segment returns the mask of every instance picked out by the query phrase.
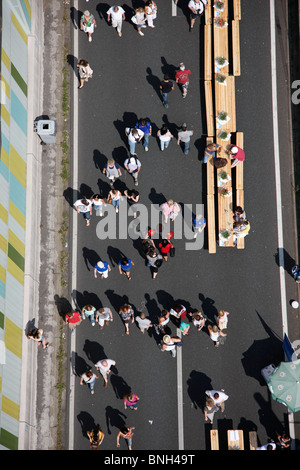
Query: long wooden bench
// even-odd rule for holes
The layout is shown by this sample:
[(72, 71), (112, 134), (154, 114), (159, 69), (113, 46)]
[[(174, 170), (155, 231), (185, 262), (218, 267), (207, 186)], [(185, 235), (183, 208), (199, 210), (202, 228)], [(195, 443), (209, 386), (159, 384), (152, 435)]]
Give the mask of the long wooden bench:
[(240, 54), (240, 42), (239, 25), (239, 21), (237, 20), (233, 20), (232, 23), (232, 47), (233, 69), (233, 75), (235, 76), (239, 76), (241, 75)]
[(212, 80), (212, 30), (212, 26), (209, 24), (204, 26), (204, 80)]
[(234, 18), (236, 20), (241, 20), (241, 0), (233, 0), (233, 4)]
[(235, 89), (235, 80), (234, 76), (226, 76), (226, 85), (223, 85), (217, 82), (217, 74), (215, 77), (215, 101), (216, 117), (222, 111), (227, 113), (230, 119), (226, 124), (222, 125), (222, 130), (225, 130), (229, 132), (236, 132), (236, 112)]
[(218, 431), (214, 429), (211, 429), (210, 432), (211, 450), (219, 450), (219, 442)]
[[(243, 178), (244, 162), (240, 162), (235, 168), (236, 172), (236, 206), (241, 206), (244, 210), (244, 185)], [(236, 145), (241, 148), (243, 149), (244, 147), (243, 137), (243, 133), (241, 132), (237, 132), (236, 135)], [(245, 245), (245, 239), (244, 237), (242, 238), (238, 238), (237, 241), (237, 248), (240, 249), (244, 249)]]
[(256, 450), (257, 446), (258, 446), (257, 441), (257, 432), (255, 431), (250, 431), (249, 434), (249, 444), (250, 450)]
[[(220, 234), (222, 231), (227, 230), (231, 233), (233, 227), (233, 215), (232, 206), (233, 202), (232, 185), (232, 179), (225, 183), (220, 186), (220, 174), (224, 171), (228, 174), (230, 178), (232, 177), (231, 172), (231, 162), (227, 155), (225, 151), (230, 144), (230, 140), (225, 142), (218, 138), (217, 139), (217, 144), (221, 146), (223, 150), (219, 153), (220, 158), (227, 158), (227, 165), (221, 169), (217, 169), (218, 200), (218, 233)], [(219, 235), (219, 246), (233, 246), (233, 238), (231, 234), (230, 238), (226, 241), (222, 241)], [(230, 191), (230, 196), (222, 196), (221, 191), (224, 187)]]
[[(208, 243), (208, 247), (209, 253), (216, 253), (216, 237), (215, 214), (215, 171), (213, 159), (214, 158), (210, 157), (206, 164), (207, 180), (207, 225)], [(206, 139), (206, 145), (215, 141), (211, 136)]]
[(205, 96), (206, 110), (207, 133), (208, 137), (215, 134), (214, 114), (213, 99), (212, 85), (212, 81), (210, 80), (205, 80), (204, 83)]

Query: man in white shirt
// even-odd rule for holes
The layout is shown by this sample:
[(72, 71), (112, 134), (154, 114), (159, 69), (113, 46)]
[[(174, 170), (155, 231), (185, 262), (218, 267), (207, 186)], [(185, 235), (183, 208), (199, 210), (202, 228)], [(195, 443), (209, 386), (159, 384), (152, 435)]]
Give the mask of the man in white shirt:
[(190, 27), (190, 31), (193, 29), (195, 21), (196, 21), (196, 17), (202, 15), (202, 14), (207, 7), (207, 0), (190, 0), (188, 4), (188, 8), (190, 9), (190, 21), (191, 19)]
[(113, 360), (109, 359), (99, 360), (95, 365), (96, 369), (100, 371), (101, 374), (104, 379), (104, 387), (107, 387), (108, 383), (108, 375), (111, 371), (110, 370), (111, 366), (116, 364), (117, 363)]
[(111, 21), (112, 27), (116, 28), (119, 36), (120, 38), (122, 35), (122, 31), (121, 33), (122, 27), (122, 21), (125, 20), (125, 12), (123, 8), (119, 6), (111, 6), (107, 12), (107, 20), (109, 23), (111, 19)]
[(212, 399), (213, 399), (217, 407), (218, 406), (221, 410), (221, 412), (224, 412), (225, 406), (225, 402), (229, 397), (222, 391), (210, 390), (208, 390), (204, 393), (208, 396)]
[(135, 183), (136, 187), (138, 184), (138, 175), (141, 169), (141, 163), (139, 159), (137, 158), (136, 154), (133, 154), (129, 157), (131, 158), (127, 158), (124, 163), (124, 166), (129, 173), (133, 176)]
[(125, 131), (126, 136), (128, 137), (128, 141), (129, 149), (131, 155), (135, 154), (135, 145), (141, 141), (144, 136), (144, 132), (140, 129), (134, 128), (126, 128)]

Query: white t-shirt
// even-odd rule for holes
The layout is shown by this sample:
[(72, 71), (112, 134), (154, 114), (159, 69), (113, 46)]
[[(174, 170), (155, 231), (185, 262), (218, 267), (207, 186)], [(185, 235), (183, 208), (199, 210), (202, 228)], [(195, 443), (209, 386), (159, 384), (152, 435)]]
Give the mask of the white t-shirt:
[[(227, 400), (229, 398), (224, 392), (215, 390), (208, 390), (204, 393), (214, 400), (215, 403), (218, 404), (222, 402)], [(220, 396), (216, 399), (214, 396), (215, 393), (218, 393), (219, 395)]]
[(126, 159), (124, 163), (125, 166), (128, 167), (129, 170), (133, 172), (137, 170), (137, 169), (141, 167), (141, 162), (137, 159), (136, 158), (134, 163), (131, 163), (131, 158)]
[(92, 206), (92, 202), (90, 200), (86, 199), (87, 200), (89, 204), (87, 205), (82, 204), (82, 199), (78, 199), (74, 204), (74, 206), (78, 208), (80, 212), (84, 213), (89, 212), (90, 212), (91, 206)]
[(136, 129), (137, 133), (136, 137), (132, 134), (132, 130), (134, 129), (126, 128), (126, 132), (128, 136), (128, 138), (131, 142), (135, 142), (135, 143), (141, 138), (144, 136), (144, 132), (142, 130), (138, 129)]
[[(113, 360), (109, 359), (106, 359), (98, 361), (95, 365), (96, 368), (99, 368), (99, 370), (106, 373), (110, 368), (111, 366), (116, 364), (117, 363)], [(103, 361), (105, 361), (107, 362), (107, 366), (105, 366), (103, 365)]]
[(207, 4), (207, 0), (200, 0), (199, 4), (198, 2), (197, 4), (194, 0), (190, 0), (188, 6), (189, 7), (195, 9), (193, 10), (197, 10), (197, 13), (201, 14), (203, 12), (204, 8), (203, 2), (205, 4)]
[(150, 325), (151, 321), (148, 319), (147, 318), (143, 319), (138, 316), (137, 316), (135, 320), (136, 320), (138, 324), (140, 329), (142, 329), (146, 328)]
[(113, 6), (107, 11), (107, 15), (111, 15), (111, 19), (117, 21), (118, 21), (122, 20), (122, 16), (125, 12), (123, 8), (119, 6), (117, 12), (114, 11), (115, 6)]

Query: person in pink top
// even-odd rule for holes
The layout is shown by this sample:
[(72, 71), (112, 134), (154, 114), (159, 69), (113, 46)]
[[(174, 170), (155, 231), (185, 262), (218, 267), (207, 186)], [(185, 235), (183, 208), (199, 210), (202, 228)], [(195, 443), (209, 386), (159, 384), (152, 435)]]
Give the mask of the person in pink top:
[(132, 393), (128, 394), (129, 395), (124, 396), (124, 407), (125, 409), (129, 408), (132, 409), (137, 410), (139, 400), (140, 400), (138, 396), (136, 394)]
[(235, 145), (232, 145), (229, 150), (228, 153), (232, 161), (231, 168), (235, 167), (236, 165), (245, 160), (245, 153), (243, 149)]
[(164, 222), (167, 223), (169, 216), (171, 221), (174, 221), (175, 219), (178, 215), (180, 211), (178, 204), (171, 199), (168, 200), (168, 201), (161, 206), (164, 217)]
[(189, 83), (189, 76), (192, 72), (188, 69), (186, 69), (184, 64), (180, 62), (179, 66), (179, 70), (176, 72), (175, 76), (175, 80), (178, 84), (182, 91), (182, 95), (184, 99), (185, 98), (187, 94)]

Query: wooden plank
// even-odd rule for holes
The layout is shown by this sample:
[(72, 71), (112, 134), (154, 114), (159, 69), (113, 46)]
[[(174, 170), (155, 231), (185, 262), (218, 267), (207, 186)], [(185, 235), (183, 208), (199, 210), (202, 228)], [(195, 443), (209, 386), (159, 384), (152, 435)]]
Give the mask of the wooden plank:
[(205, 95), (206, 111), (207, 131), (207, 135), (213, 135), (215, 134), (214, 115), (213, 100), (212, 87), (212, 82), (205, 79), (204, 83)]
[[(218, 58), (219, 57), (223, 57), (228, 61), (229, 56), (228, 41), (228, 27), (222, 28), (218, 28), (214, 25), (213, 30), (214, 55), (214, 59)], [(217, 67), (215, 67), (215, 72), (218, 73), (218, 72), (224, 75), (228, 75), (229, 71), (229, 65), (228, 65), (224, 67), (222, 67), (219, 71)]]
[(219, 450), (219, 442), (218, 431), (214, 429), (211, 429), (210, 431), (211, 449), (212, 450)]
[(244, 446), (243, 431), (241, 430), (228, 430), (227, 432), (228, 448), (229, 450), (236, 449), (240, 450), (244, 450)]
[(213, 195), (207, 195), (207, 222), (208, 244), (208, 250), (210, 254), (215, 253), (216, 253), (216, 242), (215, 221), (215, 196)]
[(258, 444), (257, 443), (257, 432), (255, 431), (250, 431), (249, 434), (249, 442), (250, 450), (256, 450)]
[[(224, 142), (217, 138), (217, 142), (222, 148), (222, 149), (218, 157), (227, 159), (227, 165), (221, 169), (217, 169), (217, 175), (218, 197), (218, 233), (224, 230), (232, 231), (233, 225), (233, 218), (232, 203), (233, 199), (232, 192), (232, 182), (231, 180), (219, 186), (220, 182), (219, 174), (225, 170), (231, 179), (231, 164), (230, 160), (225, 152), (230, 145), (230, 142)], [(219, 246), (226, 247), (233, 247), (233, 239), (232, 234), (228, 241), (222, 242), (219, 236)], [(231, 192), (231, 196), (222, 196), (220, 192), (222, 188), (227, 188)]]
[(236, 114), (235, 91), (235, 80), (234, 76), (226, 76), (226, 85), (223, 85), (217, 82), (215, 76), (215, 102), (216, 116), (222, 111), (226, 112), (231, 119), (225, 124), (221, 128), (217, 133), (218, 136), (220, 130), (225, 130), (226, 131), (231, 133), (236, 131)]
[[(244, 190), (240, 189), (237, 189), (236, 192), (236, 205), (241, 207), (244, 208)], [(245, 247), (245, 237), (241, 237), (243, 238), (237, 238), (237, 248), (240, 249), (244, 249)], [(238, 166), (241, 164), (237, 165)]]
[[(244, 162), (240, 162), (235, 168), (236, 168), (236, 189), (244, 189), (243, 180), (243, 174), (244, 166)], [(237, 132), (236, 135), (236, 145), (239, 147), (243, 149), (244, 148), (243, 137), (243, 133), (241, 132)]]
[[(214, 177), (215, 173), (214, 162), (212, 157), (210, 157), (206, 164), (207, 174), (207, 195), (211, 195), (215, 194), (215, 186)], [(213, 143), (214, 141), (213, 137), (207, 137), (206, 142), (206, 147), (209, 143)]]
[(241, 20), (241, 0), (233, 0), (234, 19), (235, 20)]
[(235, 76), (239, 76), (241, 75), (240, 54), (240, 42), (239, 25), (239, 21), (233, 20), (232, 23), (232, 46), (233, 68), (233, 75)]
[(205, 8), (205, 24), (208, 25), (210, 24), (211, 26), (213, 18), (212, 17), (212, 6), (213, 0), (207, 0), (207, 8)]
[(205, 25), (204, 28), (204, 80), (212, 80), (212, 26), (210, 25)]

